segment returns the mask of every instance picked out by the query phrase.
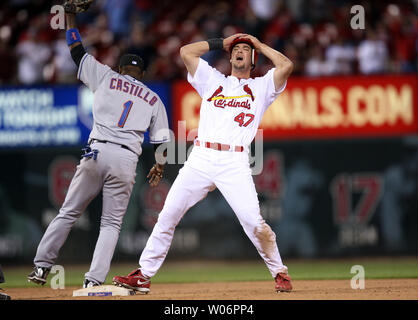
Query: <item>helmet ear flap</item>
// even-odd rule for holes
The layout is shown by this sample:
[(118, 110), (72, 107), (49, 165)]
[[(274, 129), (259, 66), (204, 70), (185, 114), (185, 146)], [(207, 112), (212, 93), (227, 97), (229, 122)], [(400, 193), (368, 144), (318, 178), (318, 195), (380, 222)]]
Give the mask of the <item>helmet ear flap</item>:
[(251, 70), (254, 70), (258, 59), (258, 55), (257, 51), (253, 48), (252, 50), (251, 63)]
[(255, 49), (252, 49), (251, 60), (251, 69), (252, 71), (255, 67)]

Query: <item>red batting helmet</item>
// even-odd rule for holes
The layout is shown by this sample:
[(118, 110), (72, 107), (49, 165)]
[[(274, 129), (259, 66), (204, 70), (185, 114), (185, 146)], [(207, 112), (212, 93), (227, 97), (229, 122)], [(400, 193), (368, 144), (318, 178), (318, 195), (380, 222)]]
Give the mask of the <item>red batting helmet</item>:
[(232, 50), (234, 46), (240, 43), (245, 43), (249, 45), (252, 49), (251, 71), (252, 70), (254, 69), (258, 59), (258, 54), (253, 43), (250, 39), (242, 37), (238, 37), (232, 41), (229, 48), (230, 55), (232, 52)]

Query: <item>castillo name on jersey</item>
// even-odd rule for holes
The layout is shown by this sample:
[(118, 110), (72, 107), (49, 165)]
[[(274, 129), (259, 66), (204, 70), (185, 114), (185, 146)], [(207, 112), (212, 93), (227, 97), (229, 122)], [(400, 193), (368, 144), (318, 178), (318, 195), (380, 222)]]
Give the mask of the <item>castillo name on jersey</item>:
[(158, 101), (158, 99), (155, 95), (151, 98), (149, 97), (151, 92), (151, 91), (146, 88), (142, 87), (143, 86), (136, 85), (128, 81), (123, 81), (125, 80), (115, 78), (111, 78), (109, 88), (112, 90), (118, 90), (129, 94), (140, 98), (152, 106)]

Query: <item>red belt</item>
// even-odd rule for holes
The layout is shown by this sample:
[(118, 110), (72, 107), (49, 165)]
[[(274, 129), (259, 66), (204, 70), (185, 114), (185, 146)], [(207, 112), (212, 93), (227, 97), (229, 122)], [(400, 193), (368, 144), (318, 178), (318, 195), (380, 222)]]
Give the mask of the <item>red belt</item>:
[[(201, 143), (199, 140), (195, 140), (195, 145), (204, 147), (209, 148), (220, 151), (231, 151), (231, 146), (227, 144), (216, 143), (208, 142)], [(233, 150), (232, 151), (238, 152), (242, 152), (244, 151), (244, 147), (242, 146), (235, 146)]]

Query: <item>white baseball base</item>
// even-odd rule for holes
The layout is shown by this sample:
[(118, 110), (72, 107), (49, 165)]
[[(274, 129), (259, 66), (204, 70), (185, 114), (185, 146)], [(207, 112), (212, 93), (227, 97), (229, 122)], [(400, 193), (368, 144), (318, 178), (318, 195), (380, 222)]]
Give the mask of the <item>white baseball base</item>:
[(73, 297), (79, 297), (92, 296), (96, 297), (103, 296), (126, 296), (135, 295), (135, 291), (125, 288), (119, 287), (112, 285), (103, 285), (101, 286), (95, 286), (90, 288), (86, 288), (75, 290), (73, 292)]

